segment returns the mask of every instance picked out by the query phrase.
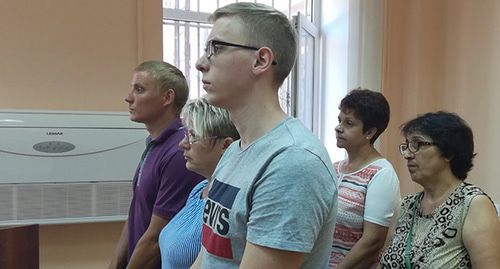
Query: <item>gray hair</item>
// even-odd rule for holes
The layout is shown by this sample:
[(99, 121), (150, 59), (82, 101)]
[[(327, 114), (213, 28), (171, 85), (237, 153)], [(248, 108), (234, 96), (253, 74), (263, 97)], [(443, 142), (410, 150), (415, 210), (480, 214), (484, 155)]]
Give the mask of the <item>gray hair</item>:
[(220, 18), (225, 17), (236, 17), (241, 20), (246, 39), (247, 45), (258, 47), (267, 47), (271, 49), (274, 55), (277, 64), (274, 69), (276, 82), (281, 85), (290, 72), (295, 62), (297, 51), (297, 38), (294, 29), (285, 15), (279, 11), (267, 5), (255, 3), (240, 2), (227, 5), (216, 10), (209, 18), (210, 22), (214, 22)]
[(230, 119), (228, 111), (225, 109), (213, 106), (208, 103), (206, 99), (202, 98), (192, 100), (188, 101), (182, 110), (181, 115), (185, 125), (193, 130), (196, 136), (205, 138), (210, 137), (222, 137), (220, 138), (231, 137), (234, 141), (240, 138), (235, 126)]
[(168, 63), (160, 61), (145, 61), (135, 68), (134, 71), (139, 72), (148, 72), (157, 83), (158, 88), (162, 91), (165, 91), (172, 88), (175, 93), (175, 98), (174, 103), (178, 113), (179, 113), (185, 104), (188, 98), (189, 94), (189, 90), (187, 82), (182, 72), (176, 67)]

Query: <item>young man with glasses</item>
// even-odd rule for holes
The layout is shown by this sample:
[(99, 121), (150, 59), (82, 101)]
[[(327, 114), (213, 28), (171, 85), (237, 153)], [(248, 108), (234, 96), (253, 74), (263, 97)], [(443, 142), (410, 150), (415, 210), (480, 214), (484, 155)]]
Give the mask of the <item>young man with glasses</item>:
[(329, 157), (322, 143), (297, 120), (287, 116), (279, 106), (278, 89), (290, 72), (296, 57), (296, 38), (293, 27), (282, 13), (266, 5), (250, 3), (234, 3), (216, 10), (210, 19), (214, 24), (208, 39), (204, 54), (198, 61), (196, 67), (203, 75), (203, 86), (207, 93), (206, 97), (209, 103), (227, 109), (241, 137), (226, 150), (213, 175), (213, 180), (203, 214), (202, 250), (194, 268), (198, 268), (200, 262), (202, 268), (325, 268), (330, 253), (331, 236), (337, 210), (337, 191), (336, 182)]
[(143, 123), (150, 134), (146, 141), (147, 145), (137, 169), (133, 182), (133, 196), (130, 207), (128, 219), (125, 224), (109, 269), (125, 268), (156, 269), (161, 268), (158, 238), (161, 230), (177, 213), (184, 205), (189, 193), (196, 184), (202, 180), (202, 176), (187, 170), (185, 166), (186, 162), (182, 150), (178, 145), (185, 135), (179, 114), (187, 100), (189, 92), (184, 75), (175, 67), (165, 62), (147, 61), (135, 68), (132, 80), (132, 88), (124, 100), (129, 104), (130, 120)]

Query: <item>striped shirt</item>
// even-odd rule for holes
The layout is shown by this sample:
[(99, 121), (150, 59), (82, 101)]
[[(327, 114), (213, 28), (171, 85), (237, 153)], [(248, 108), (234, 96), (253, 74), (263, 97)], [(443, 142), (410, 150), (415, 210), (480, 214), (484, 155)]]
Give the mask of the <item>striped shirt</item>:
[[(388, 227), (395, 207), (400, 203), (399, 183), (398, 179), (391, 164), (385, 159), (379, 159), (352, 173), (341, 173), (342, 162), (338, 162), (334, 163), (334, 170), (337, 175), (339, 181), (338, 212), (336, 224), (333, 237), (332, 251), (329, 264), (329, 268), (336, 268), (361, 237), (363, 233), (363, 224), (365, 220), (382, 226)], [(375, 259), (371, 269), (376, 267), (377, 262)]]
[(188, 269), (194, 262), (200, 250), (201, 245), (202, 225), (202, 214), (206, 199), (201, 198), (202, 191), (207, 185), (209, 181), (205, 180), (194, 187), (189, 196), (185, 206), (181, 210), (163, 229), (159, 236), (159, 242), (161, 254), (161, 259), (162, 269)]

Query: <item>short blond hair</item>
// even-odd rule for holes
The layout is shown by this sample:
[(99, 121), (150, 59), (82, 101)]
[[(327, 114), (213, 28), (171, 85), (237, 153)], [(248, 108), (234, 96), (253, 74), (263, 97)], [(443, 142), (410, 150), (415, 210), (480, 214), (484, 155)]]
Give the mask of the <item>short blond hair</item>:
[(151, 76), (157, 83), (158, 88), (162, 91), (167, 90), (172, 88), (175, 93), (175, 98), (174, 102), (178, 115), (186, 102), (189, 96), (189, 90), (187, 82), (182, 72), (176, 67), (168, 63), (161, 61), (145, 61), (135, 68), (134, 71), (139, 72), (148, 72)]
[(226, 109), (217, 107), (209, 104), (206, 99), (202, 98), (192, 100), (188, 101), (182, 110), (181, 117), (187, 127), (192, 128), (195, 134), (201, 138), (214, 137), (218, 137), (220, 138), (231, 137), (234, 141), (240, 138), (235, 126), (230, 119), (228, 111)]
[(281, 12), (267, 5), (255, 3), (239, 2), (241, 3), (233, 3), (222, 7), (216, 10), (209, 18), (210, 22), (214, 22), (223, 17), (236, 17), (240, 19), (245, 33), (246, 45), (257, 47), (267, 47), (271, 49), (274, 55), (274, 60), (278, 63), (275, 67), (275, 80), (280, 86), (289, 74), (295, 62), (297, 51), (297, 40), (294, 28), (286, 16)]

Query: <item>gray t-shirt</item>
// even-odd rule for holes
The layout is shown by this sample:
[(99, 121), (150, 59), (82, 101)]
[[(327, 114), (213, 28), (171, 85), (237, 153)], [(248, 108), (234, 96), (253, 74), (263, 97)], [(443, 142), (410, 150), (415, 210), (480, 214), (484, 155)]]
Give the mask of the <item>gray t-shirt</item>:
[(220, 161), (213, 175), (213, 181), (203, 213), (202, 260), (202, 268), (238, 268), (242, 258), (246, 242), (276, 249), (307, 253), (302, 268), (318, 269), (327, 267), (337, 209), (337, 183), (329, 157), (322, 143), (296, 119), (287, 118), (277, 126), (243, 150), (239, 146), (239, 141), (234, 142), (227, 150)]

